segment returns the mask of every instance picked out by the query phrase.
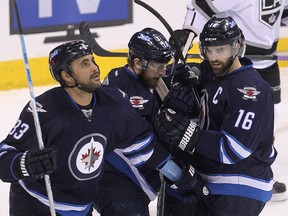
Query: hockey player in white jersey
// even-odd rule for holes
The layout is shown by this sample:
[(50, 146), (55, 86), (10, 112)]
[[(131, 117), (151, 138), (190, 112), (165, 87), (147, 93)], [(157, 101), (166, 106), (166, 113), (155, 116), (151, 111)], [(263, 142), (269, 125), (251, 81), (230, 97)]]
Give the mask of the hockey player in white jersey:
[[(188, 35), (193, 38), (200, 34), (205, 23), (213, 16), (222, 17), (231, 16), (242, 30), (246, 40), (246, 55), (272, 55), (276, 53), (277, 44), (279, 39), (280, 29), (281, 23), (288, 26), (288, 0), (221, 0), (191, 0), (187, 5), (187, 11), (182, 30), (176, 30), (176, 35), (177, 33), (184, 46)], [(252, 60), (254, 66), (263, 78), (268, 82), (272, 89), (274, 94), (274, 98), (275, 120), (279, 115), (279, 106), (281, 99), (280, 74), (277, 60)], [(273, 187), (273, 195), (271, 201), (283, 201), (287, 199), (285, 184), (280, 182), (276, 181)], [(275, 124), (275, 128), (277, 128), (277, 124)]]

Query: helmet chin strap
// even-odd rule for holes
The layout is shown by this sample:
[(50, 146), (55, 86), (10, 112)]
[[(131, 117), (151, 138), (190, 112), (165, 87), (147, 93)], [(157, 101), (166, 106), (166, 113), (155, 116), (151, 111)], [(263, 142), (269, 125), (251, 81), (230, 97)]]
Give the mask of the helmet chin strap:
[(71, 86), (66, 85), (66, 87), (70, 88), (74, 88), (76, 87), (84, 91), (89, 93), (93, 93), (95, 90), (96, 89), (91, 89), (78, 83), (76, 79), (75, 78), (72, 73), (70, 75), (73, 79), (75, 83), (75, 85)]
[(147, 71), (148, 64), (149, 62), (145, 60), (141, 60), (137, 57), (140, 61), (141, 63), (141, 73), (139, 74), (136, 73), (134, 67), (134, 62), (132, 62), (131, 67), (133, 72), (134, 72), (139, 78), (141, 74), (145, 73), (146, 69)]
[(141, 67), (142, 71), (143, 74), (147, 69), (148, 65), (149, 62), (146, 60), (141, 60), (142, 69)]
[(236, 56), (233, 57), (232, 55), (229, 59), (231, 61), (229, 63), (223, 71), (225, 75), (225, 77), (228, 73), (231, 67)]
[(134, 62), (131, 66), (132, 70), (138, 77), (140, 81), (141, 80), (142, 83), (146, 86), (150, 88), (150, 87), (146, 81), (144, 80), (143, 76), (146, 70), (147, 70), (148, 64), (149, 62), (146, 60), (140, 60), (141, 62), (141, 73), (137, 74), (135, 71), (134, 66)]
[(91, 89), (86, 87), (79, 84), (78, 86), (75, 86), (82, 90), (88, 93), (92, 93), (96, 90), (95, 89)]

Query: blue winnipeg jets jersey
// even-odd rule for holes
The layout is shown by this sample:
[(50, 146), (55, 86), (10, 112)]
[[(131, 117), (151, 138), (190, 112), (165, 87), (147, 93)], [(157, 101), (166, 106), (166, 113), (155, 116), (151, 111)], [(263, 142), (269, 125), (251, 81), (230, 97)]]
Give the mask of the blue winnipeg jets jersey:
[[(162, 161), (166, 159), (167, 155), (158, 155), (158, 158), (149, 163), (148, 160), (152, 154), (155, 146), (155, 140), (153, 135), (151, 126), (135, 112), (125, 94), (115, 87), (103, 86), (94, 92), (94, 105), (92, 111), (92, 115), (88, 119), (64, 89), (60, 87), (52, 89), (37, 97), (38, 109), (43, 138), (45, 145), (53, 145), (58, 148), (57, 161), (57, 169), (50, 176), (55, 204), (55, 210), (70, 210), (81, 211), (90, 203), (97, 200), (97, 194), (99, 177), (102, 175), (102, 167), (104, 158), (111, 152), (116, 149), (122, 155), (129, 155), (131, 159), (131, 163), (137, 163), (138, 167), (146, 165), (152, 168), (156, 168)], [(22, 112), (17, 122), (5, 140), (0, 143), (0, 176), (3, 181), (11, 182), (17, 181), (11, 169), (11, 165), (16, 157), (25, 151), (38, 146), (35, 131), (34, 123), (29, 102)], [(43, 179), (35, 181), (28, 181), (20, 180), (19, 182), (25, 190), (45, 204), (48, 203), (46, 194), (46, 190)]]
[(199, 140), (196, 145), (192, 162), (203, 178), (206, 182), (211, 194), (221, 194), (242, 196), (251, 198), (266, 202), (271, 198), (273, 182), (273, 174), (270, 166), (273, 162), (277, 154), (273, 146), (274, 113), (271, 88), (269, 86), (254, 69), (250, 60), (245, 58), (241, 59), (242, 67), (230, 73), (223, 77), (215, 77), (210, 70), (207, 62), (205, 61), (200, 64), (201, 72), (200, 83), (202, 111), (201, 116), (201, 131)]
[(157, 113), (159, 109), (158, 102), (155, 97), (153, 93), (154, 90), (150, 89), (137, 75), (128, 69), (127, 65), (124, 67), (116, 68), (109, 72), (106, 78), (104, 79), (103, 84), (113, 85), (117, 87), (126, 93), (130, 100), (130, 102), (136, 111), (143, 117), (151, 123), (153, 122), (153, 116)]
[[(112, 69), (104, 80), (103, 84), (116, 86), (117, 87), (127, 94), (131, 104), (138, 113), (152, 125), (154, 116), (159, 110), (158, 102), (156, 98), (153, 94), (153, 90), (148, 87), (137, 75), (128, 69), (127, 65), (119, 68)], [(147, 194), (150, 200), (154, 200), (160, 187), (160, 183), (159, 172), (145, 169), (141, 169), (141, 171), (133, 169), (130, 165), (126, 163), (122, 163), (122, 168), (119, 166), (119, 162), (115, 161), (115, 158), (110, 158), (109, 162), (127, 175)], [(154, 150), (154, 155), (156, 158), (158, 154), (166, 152), (168, 153), (161, 145), (157, 145), (158, 148)], [(144, 186), (141, 182), (146, 182)], [(130, 170), (134, 170), (133, 172), (129, 172)]]

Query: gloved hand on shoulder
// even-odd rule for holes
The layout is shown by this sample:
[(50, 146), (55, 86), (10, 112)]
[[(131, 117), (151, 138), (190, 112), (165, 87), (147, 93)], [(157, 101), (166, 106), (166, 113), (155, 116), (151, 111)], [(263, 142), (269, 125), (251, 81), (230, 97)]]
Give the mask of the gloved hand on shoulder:
[(41, 150), (37, 148), (26, 151), (16, 159), (13, 165), (13, 171), (15, 175), (18, 179), (23, 179), (23, 178), (27, 179), (30, 178), (35, 180), (41, 178), (46, 174), (48, 175), (54, 172), (57, 168), (57, 160), (56, 162), (57, 148), (54, 146), (52, 146), (48, 145), (50, 146), (45, 146), (45, 148)]
[(175, 85), (171, 88), (166, 96), (163, 101), (163, 108), (168, 108), (180, 113), (184, 115), (188, 115), (190, 111), (194, 108), (195, 102), (196, 100), (194, 95), (192, 91), (186, 87), (180, 84), (176, 84), (178, 85)]
[(180, 63), (176, 65), (175, 70), (173, 77), (171, 81), (172, 82), (172, 86), (177, 84), (179, 83), (189, 88), (192, 88), (198, 85), (199, 83), (199, 77), (201, 74), (201, 72), (199, 68), (195, 66), (191, 67), (191, 68), (187, 65)]

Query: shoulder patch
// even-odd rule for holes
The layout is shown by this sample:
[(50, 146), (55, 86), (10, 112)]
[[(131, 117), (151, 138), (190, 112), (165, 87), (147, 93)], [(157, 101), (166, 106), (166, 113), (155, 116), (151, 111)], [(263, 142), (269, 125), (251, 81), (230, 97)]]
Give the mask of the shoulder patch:
[(142, 109), (144, 108), (144, 104), (148, 102), (148, 100), (143, 98), (144, 97), (138, 96), (131, 96), (130, 98), (130, 102), (134, 108)]
[(256, 91), (258, 90), (254, 87), (245, 87), (242, 89), (237, 88), (237, 90), (241, 92), (242, 94), (243, 92), (243, 96), (242, 98), (246, 100), (250, 99), (254, 101), (258, 100), (257, 99), (257, 95), (261, 93), (260, 91)]

